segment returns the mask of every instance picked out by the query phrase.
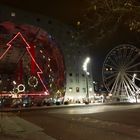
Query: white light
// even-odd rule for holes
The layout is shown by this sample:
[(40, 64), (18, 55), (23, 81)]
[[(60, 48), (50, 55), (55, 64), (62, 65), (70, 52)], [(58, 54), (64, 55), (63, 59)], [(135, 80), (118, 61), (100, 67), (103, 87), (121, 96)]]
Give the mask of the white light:
[(113, 95), (110, 93), (107, 95), (111, 97)]
[(49, 94), (45, 91), (44, 94), (47, 95)]
[(129, 101), (131, 103), (135, 103), (136, 101), (136, 99), (134, 99), (130, 98)]
[(15, 17), (16, 16), (15, 12), (11, 12), (11, 17)]
[(40, 53), (43, 53), (42, 49), (41, 51), (40, 49)]
[(87, 67), (83, 66), (83, 70), (86, 71), (87, 71)]
[(135, 82), (135, 78), (137, 75), (135, 72), (133, 75), (132, 81)]
[(138, 75), (135, 73), (132, 75), (135, 77)]
[(89, 91), (92, 91), (92, 88), (89, 88)]
[(18, 90), (18, 94), (20, 92), (24, 92), (25, 90), (25, 86), (23, 84), (19, 84), (17, 88)]
[(78, 26), (81, 24), (79, 20), (77, 23)]
[(69, 92), (72, 92), (72, 88), (69, 88)]
[(13, 84), (16, 85), (16, 81), (13, 81)]
[(90, 73), (88, 72), (85, 73), (88, 75), (90, 75)]
[(85, 61), (87, 63), (89, 63), (90, 59), (88, 56)]
[(83, 70), (86, 71), (87, 71), (87, 65), (90, 61), (90, 59), (91, 58), (87, 57), (84, 62), (83, 66)]

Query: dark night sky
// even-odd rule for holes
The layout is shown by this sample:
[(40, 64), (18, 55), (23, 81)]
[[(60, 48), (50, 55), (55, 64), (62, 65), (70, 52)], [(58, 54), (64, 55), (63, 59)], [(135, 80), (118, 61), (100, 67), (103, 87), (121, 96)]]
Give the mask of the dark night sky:
[(130, 44), (136, 46), (138, 48), (140, 48), (140, 44), (139, 46), (140, 40), (140, 34), (135, 32), (130, 32), (126, 27), (122, 26), (122, 27), (120, 26), (115, 32), (111, 32), (113, 33), (107, 35), (102, 39), (100, 41), (97, 45), (97, 46), (93, 48), (93, 55), (92, 55), (94, 60), (93, 65), (93, 73), (95, 80), (100, 81), (102, 80), (102, 73), (101, 75), (103, 63), (105, 59), (107, 54), (115, 47), (121, 44)]
[[(1, 0), (0, 3), (11, 5), (14, 7), (19, 8), (33, 12), (36, 12), (51, 17), (69, 25), (76, 25), (76, 22), (80, 20), (80, 21), (84, 20), (82, 18), (85, 11), (88, 7), (89, 6), (86, 0), (39, 0), (41, 1), (33, 0), (23, 0), (25, 1), (17, 0)], [(95, 80), (101, 80), (101, 75), (102, 65), (105, 58), (107, 54), (111, 49), (120, 44), (125, 43), (125, 44), (129, 43), (138, 47), (139, 47), (139, 35), (138, 35), (135, 33), (128, 31), (129, 30), (122, 26), (119, 26), (116, 30), (107, 34), (106, 34), (104, 38), (100, 39), (98, 43), (95, 43), (93, 42), (92, 55), (94, 61), (93, 62), (93, 73)], [(92, 36), (90, 36), (90, 40), (92, 40)], [(99, 75), (97, 76), (95, 76), (95, 75)]]
[(83, 0), (38, 0), (23, 0), (25, 1), (17, 0), (1, 0), (0, 3), (14, 6), (15, 7), (35, 12), (49, 16), (64, 22), (68, 24), (71, 24), (78, 19), (83, 16), (84, 10), (88, 7), (87, 2), (86, 2)]

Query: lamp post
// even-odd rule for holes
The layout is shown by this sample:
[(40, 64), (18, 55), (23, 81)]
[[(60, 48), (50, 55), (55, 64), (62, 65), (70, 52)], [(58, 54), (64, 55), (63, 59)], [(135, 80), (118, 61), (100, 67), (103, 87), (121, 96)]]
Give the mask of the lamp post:
[(87, 101), (88, 104), (89, 102), (89, 96), (88, 83), (88, 75), (90, 74), (87, 70), (88, 63), (90, 62), (90, 58), (88, 57), (87, 57), (84, 62), (83, 65), (83, 71), (85, 72), (86, 82), (86, 87), (87, 91), (86, 89), (87, 93), (86, 95)]

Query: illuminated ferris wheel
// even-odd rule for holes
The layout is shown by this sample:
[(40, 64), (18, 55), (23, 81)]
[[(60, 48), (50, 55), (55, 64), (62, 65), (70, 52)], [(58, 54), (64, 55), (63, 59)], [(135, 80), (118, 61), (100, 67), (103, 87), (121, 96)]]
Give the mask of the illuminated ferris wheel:
[(104, 84), (109, 93), (109, 95), (112, 95), (112, 99), (116, 101), (138, 101), (138, 97), (140, 93), (140, 49), (139, 49), (132, 45), (127, 44), (124, 44), (120, 45), (111, 50), (106, 57), (104, 62), (103, 64), (102, 75)]

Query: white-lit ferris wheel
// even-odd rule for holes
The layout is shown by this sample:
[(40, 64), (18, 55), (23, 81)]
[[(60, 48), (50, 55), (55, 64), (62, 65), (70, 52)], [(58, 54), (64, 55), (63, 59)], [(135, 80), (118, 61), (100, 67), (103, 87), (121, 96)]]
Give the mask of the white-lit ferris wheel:
[(111, 50), (106, 57), (103, 65), (102, 74), (104, 84), (106, 88), (112, 97), (113, 100), (118, 101), (131, 101), (136, 102), (138, 101), (138, 97), (140, 93), (140, 49), (139, 49), (132, 45), (127, 44), (124, 44), (120, 45)]

